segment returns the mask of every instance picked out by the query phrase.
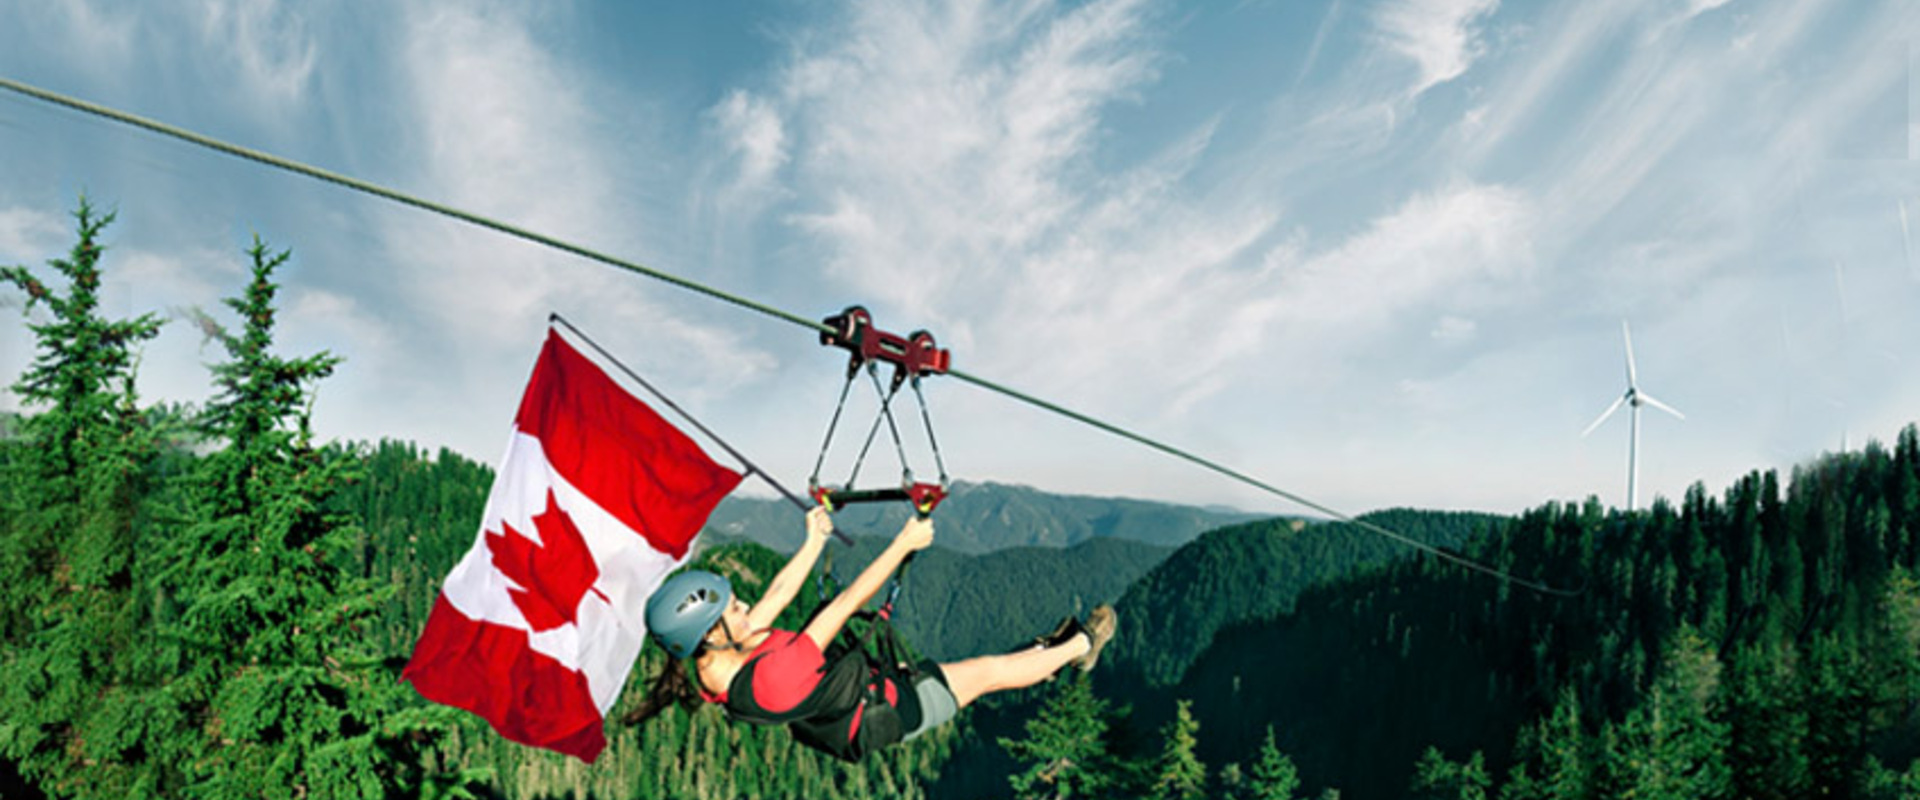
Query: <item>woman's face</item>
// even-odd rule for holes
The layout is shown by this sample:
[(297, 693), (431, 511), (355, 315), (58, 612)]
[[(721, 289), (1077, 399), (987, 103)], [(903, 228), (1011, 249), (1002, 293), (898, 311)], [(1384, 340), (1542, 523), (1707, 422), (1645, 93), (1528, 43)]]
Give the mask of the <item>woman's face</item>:
[(746, 620), (749, 607), (736, 596), (723, 611), (720, 623), (715, 625), (706, 638), (710, 644), (723, 647), (729, 644), (729, 632), (737, 640), (745, 637), (748, 633)]

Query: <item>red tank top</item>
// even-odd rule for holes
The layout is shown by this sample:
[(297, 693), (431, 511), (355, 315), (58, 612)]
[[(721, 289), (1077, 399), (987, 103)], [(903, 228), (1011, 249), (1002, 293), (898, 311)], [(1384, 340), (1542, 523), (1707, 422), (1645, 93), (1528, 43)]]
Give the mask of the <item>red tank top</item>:
[[(794, 709), (814, 691), (822, 678), (825, 665), (824, 653), (811, 638), (796, 632), (774, 629), (749, 655), (747, 663), (755, 665), (750, 691), (753, 701), (769, 712), (780, 713)], [(703, 685), (699, 691), (708, 702), (725, 704), (728, 698), (727, 692), (709, 693)], [(889, 704), (898, 703), (897, 689), (889, 680), (884, 689)]]

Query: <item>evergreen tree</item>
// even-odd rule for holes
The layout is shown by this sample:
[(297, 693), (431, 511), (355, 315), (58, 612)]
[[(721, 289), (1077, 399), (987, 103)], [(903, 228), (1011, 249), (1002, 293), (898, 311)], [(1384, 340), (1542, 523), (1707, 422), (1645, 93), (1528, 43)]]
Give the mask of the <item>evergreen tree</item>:
[(48, 262), (68, 283), (60, 295), (23, 266), (0, 267), (0, 280), (25, 292), (27, 310), (45, 306), (49, 321), (28, 324), (36, 339), (36, 357), (14, 389), (25, 404), (43, 409), (20, 425), (28, 445), (7, 462), (7, 482), (24, 488), (6, 495), (5, 524), (0, 529), (0, 750), (29, 779), (61, 795), (116, 797), (140, 790), (143, 771), (153, 763), (137, 740), (144, 721), (134, 680), (147, 607), (137, 594), (144, 476), (155, 451), (153, 439), (143, 428), (132, 386), (137, 347), (157, 334), (161, 323), (151, 314), (128, 320), (109, 320), (98, 312), (103, 233), (114, 215), (99, 215), (83, 197), (76, 213), (78, 240), (66, 257)]
[(1757, 644), (1731, 656), (1728, 671), (1724, 716), (1728, 726), (1729, 747), (1726, 753), (1735, 796), (1760, 800), (1790, 800), (1811, 794), (1809, 765), (1805, 745), (1808, 715), (1795, 674), (1796, 657), (1789, 643), (1777, 640)]
[(1436, 748), (1429, 747), (1416, 766), (1412, 786), (1413, 796), (1422, 800), (1488, 800), (1491, 782), (1482, 754), (1476, 751), (1466, 763), (1452, 763)]
[(1251, 800), (1294, 800), (1301, 786), (1298, 770), (1290, 758), (1278, 749), (1273, 728), (1268, 725), (1265, 738), (1250, 772), (1247, 797)]
[(1177, 701), (1176, 717), (1162, 731), (1164, 747), (1155, 764), (1153, 797), (1163, 800), (1195, 800), (1205, 795), (1206, 767), (1196, 756), (1198, 722), (1192, 717), (1190, 700)]
[(1725, 758), (1729, 742), (1726, 725), (1718, 717), (1716, 705), (1720, 689), (1720, 666), (1712, 649), (1693, 631), (1683, 628), (1669, 649), (1666, 665), (1644, 703), (1631, 710), (1623, 723), (1610, 730), (1606, 792), (1609, 796), (1655, 800), (1706, 800), (1731, 796), (1731, 779)]
[(1825, 634), (1811, 641), (1795, 689), (1806, 701), (1807, 730), (1805, 744), (1812, 791), (1836, 796), (1851, 794), (1865, 757), (1870, 722), (1867, 716), (1874, 704), (1875, 687), (1870, 684), (1874, 665), (1838, 634)]
[(330, 497), (350, 479), (348, 453), (318, 451), (311, 444), (306, 414), (309, 386), (329, 374), (340, 359), (327, 353), (287, 359), (272, 353), (275, 285), (271, 275), (290, 255), (272, 253), (256, 238), (250, 251), (253, 278), (242, 295), (225, 302), (244, 322), (240, 334), (229, 333), (202, 314), (202, 327), (223, 345), (230, 360), (213, 368), (217, 394), (202, 421), (207, 434), (225, 446), (204, 458), (195, 476), (189, 518), (196, 521), (177, 540), (163, 585), (183, 609), (169, 628), (174, 639), (187, 643), (180, 678), (167, 687), (189, 718), (203, 720), (190, 780), (192, 794), (211, 798), (305, 797), (369, 798), (457, 789), (474, 775), (440, 775), (423, 759), (457, 711), (423, 706), (397, 678), (399, 654), (376, 647), (366, 630), (393, 588), (358, 576), (349, 559), (356, 532), (328, 508)]
[(1111, 764), (1106, 737), (1108, 726), (1108, 703), (1094, 695), (1089, 678), (1083, 674), (1074, 674), (1061, 681), (1039, 712), (1025, 724), (1025, 739), (999, 738), (999, 743), (1024, 769), (1008, 779), (1018, 798), (1064, 798), (1096, 796), (1114, 783), (1109, 770)]
[(1895, 773), (1888, 769), (1876, 759), (1869, 759), (1864, 780), (1865, 797), (1875, 800), (1910, 800), (1920, 796), (1920, 760), (1911, 765), (1905, 773)]
[(1532, 727), (1523, 737), (1519, 748), (1522, 762), (1501, 794), (1507, 800), (1584, 800), (1593, 796), (1592, 773), (1593, 754), (1583, 730), (1579, 695), (1572, 687), (1564, 687), (1550, 716)]

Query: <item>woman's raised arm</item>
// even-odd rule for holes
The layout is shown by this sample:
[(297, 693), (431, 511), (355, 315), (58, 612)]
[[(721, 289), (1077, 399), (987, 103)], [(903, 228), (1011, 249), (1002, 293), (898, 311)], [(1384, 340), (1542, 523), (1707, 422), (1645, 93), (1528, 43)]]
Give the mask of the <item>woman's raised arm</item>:
[(909, 520), (889, 546), (862, 571), (859, 576), (814, 617), (802, 633), (824, 650), (851, 617), (873, 597), (891, 575), (909, 555), (931, 545), (934, 533), (931, 519), (915, 517)]
[(751, 632), (769, 628), (796, 596), (806, 580), (833, 530), (833, 525), (826, 508), (817, 506), (806, 513), (807, 535), (802, 545), (771, 581), (761, 599), (748, 610), (747, 623)]

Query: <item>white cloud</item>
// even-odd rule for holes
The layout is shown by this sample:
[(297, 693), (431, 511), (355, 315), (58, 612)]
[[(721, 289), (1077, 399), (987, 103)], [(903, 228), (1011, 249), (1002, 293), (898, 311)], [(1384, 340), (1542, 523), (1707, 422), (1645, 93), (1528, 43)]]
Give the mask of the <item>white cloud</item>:
[[(952, 287), (961, 276), (976, 284), (1010, 268), (1007, 260), (1057, 234), (1084, 200), (1069, 184), (1075, 169), (1086, 166), (1102, 110), (1152, 77), (1153, 50), (1142, 41), (1146, 11), (1138, 1), (1106, 0), (1058, 12), (1048, 2), (1006, 6), (868, 3), (857, 6), (842, 38), (823, 52), (805, 53), (784, 71), (782, 99), (796, 143), (796, 171), (807, 195), (793, 221), (829, 245), (833, 273), (860, 286), (897, 287), (888, 298), (919, 314), (928, 311), (925, 299)], [(905, 264), (915, 264), (913, 283), (896, 279)]]
[[(318, 244), (280, 234), (304, 256), (286, 276), (287, 352), (331, 351), (348, 361), (325, 385), (314, 423), (323, 434), (364, 439), (395, 436), (484, 458), (494, 455), (550, 312), (559, 312), (596, 335), (639, 370), (671, 386), (684, 403), (750, 383), (770, 369), (772, 360), (719, 315), (699, 319), (680, 309), (692, 298), (651, 280), (502, 234), (415, 210), (355, 202), (303, 214), (300, 220), (348, 240)], [(387, 171), (366, 176), (417, 196), (588, 248), (698, 279), (699, 272), (653, 260), (674, 249), (678, 219), (663, 219), (658, 198), (685, 193), (685, 186), (667, 185), (675, 155), (648, 137), (657, 130), (628, 125), (635, 92), (577, 57), (564, 27), (572, 18), (505, 3), (426, 2), (403, 5), (372, 47), (376, 70), (341, 69), (322, 57), (318, 68), (348, 91), (363, 77), (380, 81), (378, 89), (355, 91), (356, 114), (333, 121), (353, 128), (377, 119), (379, 153), (365, 159)], [(323, 38), (316, 52), (333, 53), (334, 41)]]
[[(534, 17), (447, 3), (416, 7), (406, 16), (405, 87), (398, 102), (413, 111), (423, 194), (504, 222), (609, 253), (655, 251), (665, 225), (637, 206), (638, 199), (661, 187), (631, 184), (622, 177), (644, 172), (651, 142), (629, 140), (598, 110), (605, 87), (574, 68), (537, 39)], [(413, 295), (408, 307), (426, 312), (458, 340), (502, 346), (523, 339), (524, 330), (502, 322), (542, 320), (549, 309), (618, 308), (639, 322), (637, 333), (666, 336), (695, 360), (721, 354), (712, 350), (726, 343), (728, 358), (754, 357), (731, 336), (701, 330), (652, 298), (655, 284), (554, 251), (467, 226), (405, 215), (384, 234), (403, 270), (403, 287)]]
[[(1545, 35), (1517, 51), (1529, 60), (1494, 78), (1478, 106), (1455, 128), (1454, 135), (1469, 169), (1521, 170), (1515, 182), (1539, 200), (1546, 258), (1576, 263), (1634, 264), (1646, 282), (1669, 288), (1683, 286), (1742, 244), (1725, 237), (1759, 232), (1743, 221), (1780, 210), (1792, 197), (1791, 177), (1810, 154), (1820, 153), (1863, 96), (1853, 81), (1803, 88), (1780, 68), (1783, 56), (1808, 43), (1815, 19), (1826, 7), (1817, 0), (1785, 0), (1753, 33), (1745, 51), (1731, 51), (1723, 39), (1664, 35), (1673, 18), (1642, 14), (1624, 4), (1573, 4), (1542, 24)], [(1609, 65), (1595, 59), (1608, 46), (1623, 47), (1632, 55)], [(1653, 264), (1686, 264), (1701, 268), (1683, 274), (1653, 270)], [(1548, 135), (1556, 116), (1575, 133)], [(1733, 152), (1745, 153), (1737, 164), (1726, 157)]]
[[(802, 209), (787, 219), (826, 251), (835, 275), (900, 317), (931, 328), (965, 353), (969, 367), (1074, 400), (1091, 399), (1145, 414), (1177, 414), (1225, 385), (1217, 368), (1260, 349), (1247, 326), (1225, 319), (1244, 297), (1271, 288), (1277, 277), (1260, 265), (1261, 242), (1274, 234), (1280, 214), (1244, 181), (1198, 187), (1192, 178), (1212, 157), (1218, 119), (1204, 120), (1144, 159), (1119, 165), (1103, 162), (1105, 110), (1146, 90), (1162, 57), (1148, 33), (1154, 10), (1138, 2), (1104, 2), (1063, 9), (1046, 2), (1011, 8), (881, 4), (859, 6), (843, 37), (821, 36), (831, 47), (802, 54), (782, 72), (780, 101), (792, 145), (795, 204)], [(1114, 391), (1138, 383), (1144, 373), (1160, 378), (1150, 391)], [(1073, 357), (1035, 361), (1036, 346)]]
[[(1390, 211), (1334, 245), (1313, 248), (1304, 234), (1285, 232), (1267, 181), (1198, 182), (1201, 169), (1237, 158), (1236, 174), (1299, 154), (1216, 153), (1217, 119), (1202, 123), (1142, 161), (1116, 165), (1103, 160), (1104, 111), (1147, 90), (1163, 57), (1147, 34), (1153, 11), (1141, 3), (1108, 2), (1066, 9), (1039, 2), (1012, 9), (886, 4), (858, 5), (842, 36), (809, 37), (830, 46), (801, 53), (781, 72), (776, 100), (791, 157), (796, 227), (828, 251), (835, 274), (963, 351), (969, 368), (1057, 398), (1130, 418), (1177, 418), (1223, 390), (1247, 387), (1251, 365), (1321, 363), (1397, 328), (1399, 314), (1418, 309), (1429, 319), (1452, 314), (1437, 336), (1470, 336), (1468, 314), (1512, 300), (1531, 274), (1534, 223), (1529, 198), (1508, 187), (1466, 182), (1408, 196)], [(1334, 128), (1392, 129), (1392, 103), (1343, 112)], [(969, 11), (1024, 26), (935, 23)], [(1315, 147), (1364, 147), (1347, 135)], [(1035, 348), (1071, 357), (1033, 359)]]
[(1335, 24), (1340, 18), (1344, 0), (1332, 0), (1317, 28), (1302, 62), (1301, 70), (1294, 83), (1294, 88), (1298, 88), (1300, 84), (1313, 70)]
[(58, 42), (62, 48), (82, 56), (72, 60), (82, 67), (100, 75), (113, 75), (124, 72), (124, 66), (134, 51), (135, 33), (141, 22), (137, 15), (127, 14), (123, 6), (111, 4), (113, 10), (102, 10), (94, 0), (69, 0), (56, 3), (23, 3), (8, 11), (9, 16), (22, 23), (18, 31), (45, 35), (33, 37), (22, 46), (31, 46)]
[(1530, 123), (1547, 120), (1551, 98), (1572, 90), (1578, 70), (1602, 48), (1634, 10), (1629, 3), (1562, 3), (1545, 7), (1550, 17), (1526, 30), (1514, 47), (1524, 65), (1494, 73), (1488, 78), (1489, 88), (1482, 102), (1464, 122), (1468, 123), (1460, 134), (1467, 162), (1476, 162), (1513, 151), (1513, 137)]
[(313, 75), (318, 56), (317, 44), (307, 32), (304, 20), (304, 6), (279, 3), (272, 0), (202, 0), (200, 7), (200, 33), (204, 52), (232, 59), (234, 69), (225, 71), (242, 83), (257, 101), (283, 105), (299, 100)]
[(1690, 18), (1728, 5), (1733, 0), (1686, 0), (1686, 16)]
[(788, 160), (786, 136), (781, 118), (770, 102), (744, 90), (734, 90), (711, 111), (727, 148), (740, 162), (737, 187), (750, 191), (762, 189), (775, 178), (775, 174)]
[(1484, 52), (1478, 24), (1497, 9), (1499, 0), (1394, 0), (1381, 6), (1374, 17), (1375, 26), (1389, 48), (1411, 60), (1418, 66), (1419, 74), (1408, 95), (1417, 96), (1435, 86), (1463, 75)]
[(59, 216), (24, 207), (0, 209), (0, 264), (30, 265), (40, 263), (64, 251), (63, 241), (68, 234), (68, 228)]
[[(1512, 296), (1495, 291), (1523, 280), (1533, 267), (1532, 244), (1535, 227), (1528, 197), (1503, 186), (1468, 184), (1412, 197), (1392, 213), (1373, 221), (1367, 229), (1330, 251), (1289, 266), (1277, 293), (1287, 310), (1272, 315), (1290, 325), (1307, 325), (1314, 334), (1336, 337), (1363, 334), (1395, 321), (1396, 314), (1426, 304), (1473, 308), (1504, 302)], [(1279, 258), (1296, 257), (1284, 251)]]
[(118, 252), (112, 264), (104, 270), (103, 280), (108, 284), (121, 286), (129, 302), (129, 311), (140, 313), (155, 309), (180, 309), (196, 307), (214, 314), (225, 310), (220, 300), (240, 293), (247, 279), (245, 256), (236, 250), (222, 251), (206, 248), (191, 248), (180, 251), (164, 253), (138, 249)]
[(1431, 338), (1444, 344), (1455, 345), (1465, 343), (1474, 339), (1477, 333), (1477, 324), (1474, 320), (1446, 314), (1436, 324), (1430, 334)]

